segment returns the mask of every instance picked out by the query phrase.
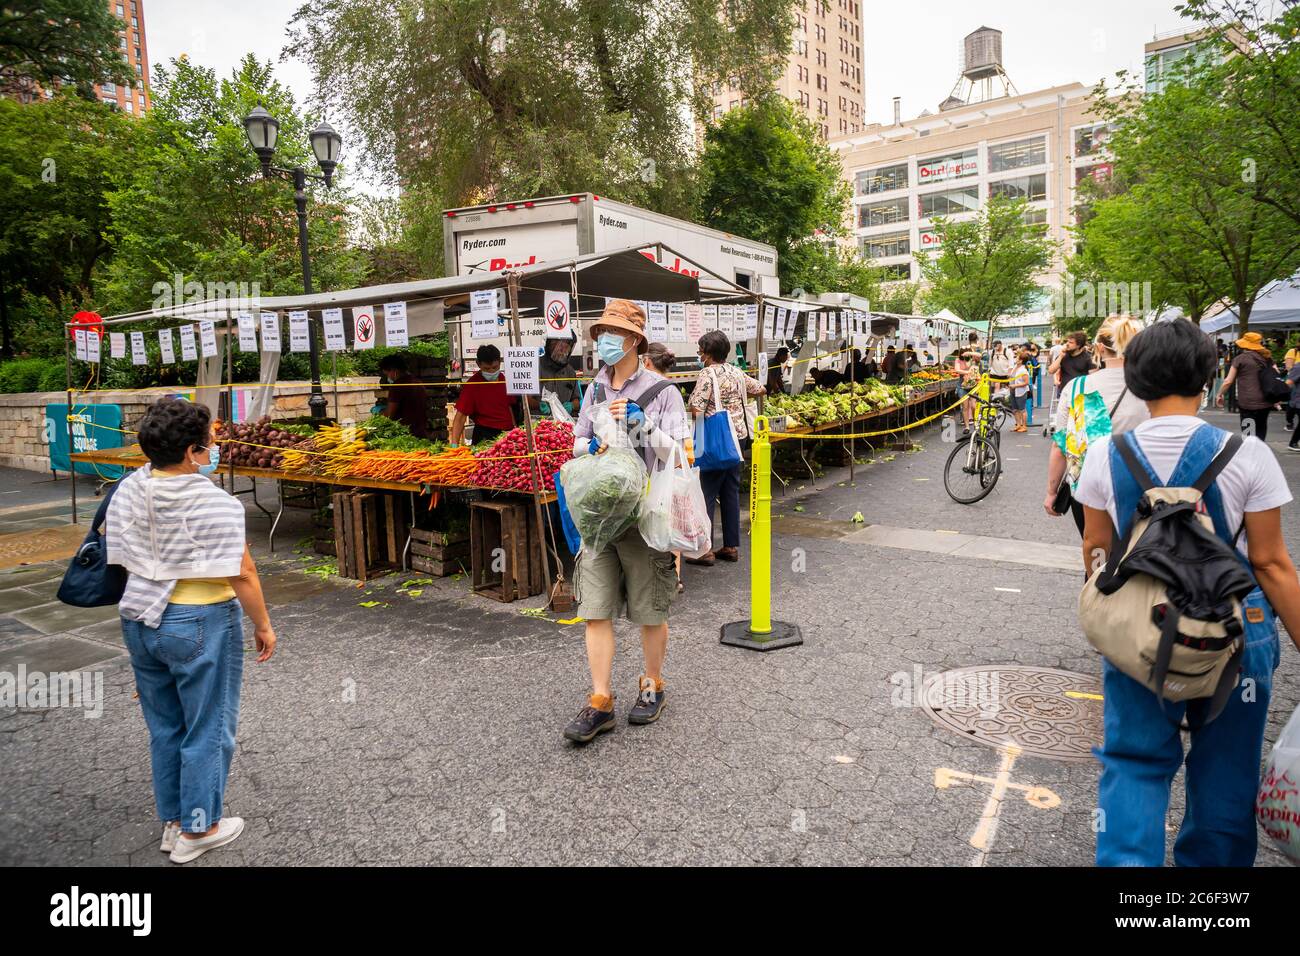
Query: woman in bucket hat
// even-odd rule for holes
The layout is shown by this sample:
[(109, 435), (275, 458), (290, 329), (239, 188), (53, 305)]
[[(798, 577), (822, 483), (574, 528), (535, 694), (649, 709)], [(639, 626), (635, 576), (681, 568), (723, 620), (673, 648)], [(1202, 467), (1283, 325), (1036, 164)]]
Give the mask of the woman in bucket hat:
[[(593, 691), (587, 703), (565, 729), (564, 737), (582, 745), (615, 726), (612, 668), (615, 646), (613, 619), (623, 611), (628, 621), (640, 625), (644, 662), (636, 700), (628, 714), (629, 725), (649, 724), (659, 719), (665, 700), (662, 670), (668, 642), (668, 610), (678, 590), (674, 554), (650, 549), (635, 523), (621, 537), (593, 555), (585, 546), (575, 562), (574, 587), (579, 602), (577, 614), (586, 619), (586, 647)], [(648, 348), (643, 311), (630, 300), (609, 300), (600, 319), (586, 330), (603, 365), (583, 396), (575, 430), (575, 455), (603, 454), (607, 449), (595, 435), (592, 406), (606, 402), (613, 417), (627, 424), (632, 441), (648, 468), (668, 461), (674, 446), (689, 436), (689, 423), (680, 392), (662, 376), (644, 366), (642, 357)]]
[(1235, 383), (1242, 432), (1265, 441), (1267, 436), (1268, 417), (1274, 405), (1263, 392), (1260, 376), (1264, 369), (1273, 365), (1272, 354), (1263, 343), (1262, 336), (1257, 332), (1246, 332), (1234, 343), (1241, 351), (1233, 360), (1216, 399), (1216, 405), (1223, 406), (1224, 395)]

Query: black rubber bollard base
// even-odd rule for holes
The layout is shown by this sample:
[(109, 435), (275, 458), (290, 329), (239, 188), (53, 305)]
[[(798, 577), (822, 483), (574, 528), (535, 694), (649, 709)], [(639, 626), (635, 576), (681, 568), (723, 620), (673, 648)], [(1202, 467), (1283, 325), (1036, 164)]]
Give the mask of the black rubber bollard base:
[(768, 651), (791, 646), (801, 645), (803, 640), (798, 626), (787, 622), (771, 621), (771, 633), (759, 635), (753, 633), (750, 629), (751, 621), (741, 621), (723, 625), (721, 631), (720, 644), (739, 647), (760, 651)]

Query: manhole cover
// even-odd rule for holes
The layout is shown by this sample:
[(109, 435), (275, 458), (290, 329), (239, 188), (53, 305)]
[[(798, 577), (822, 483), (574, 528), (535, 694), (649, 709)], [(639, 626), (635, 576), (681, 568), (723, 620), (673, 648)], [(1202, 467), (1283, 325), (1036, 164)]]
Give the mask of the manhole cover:
[(1061, 670), (1013, 665), (959, 668), (932, 676), (925, 682), (922, 705), (936, 723), (970, 740), (995, 747), (1013, 745), (1026, 754), (1061, 760), (1092, 760), (1091, 748), (1101, 743), (1102, 713), (1101, 686), (1098, 678)]

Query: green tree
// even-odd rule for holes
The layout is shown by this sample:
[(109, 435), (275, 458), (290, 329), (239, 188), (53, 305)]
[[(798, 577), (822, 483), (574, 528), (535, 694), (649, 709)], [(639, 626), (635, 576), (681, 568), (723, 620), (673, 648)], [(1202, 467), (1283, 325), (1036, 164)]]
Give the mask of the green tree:
[(62, 354), (65, 339), (61, 323), (74, 311), (91, 301), (94, 277), (113, 252), (106, 235), (112, 223), (108, 197), (114, 171), (130, 159), (136, 124), (131, 118), (98, 102), (63, 94), (26, 104), (0, 97), (0, 356), (11, 357), (15, 348), (38, 355)]
[[(1282, 7), (1259, 0), (1189, 0), (1177, 8), (1181, 14), (1196, 21), (1211, 34), (1208, 41), (1217, 45), (1222, 59), (1206, 71), (1220, 93), (1233, 125), (1244, 165), (1226, 171), (1219, 184), (1225, 186), (1240, 185), (1244, 178), (1253, 179), (1251, 197), (1300, 225), (1300, 41), (1300, 6), (1290, 3)], [(1268, 172), (1264, 177), (1256, 175), (1261, 169)]]
[(853, 291), (869, 297), (879, 289), (875, 274), (842, 246), (851, 195), (838, 155), (827, 147), (814, 123), (783, 97), (772, 94), (748, 105), (732, 109), (706, 130), (700, 164), (701, 191), (698, 217), (706, 225), (773, 245), (778, 251), (778, 269), (782, 290)]
[(990, 199), (975, 218), (957, 222), (937, 217), (933, 223), (941, 244), (936, 251), (914, 253), (923, 281), (922, 304), (932, 313), (946, 308), (968, 323), (988, 324), (988, 337), (992, 340), (997, 318), (1024, 314), (1038, 305), (1043, 293), (1035, 279), (1050, 266), (1056, 246), (1039, 227), (1025, 222), (1025, 202), (995, 197)]
[[(1170, 305), (1180, 308), (1187, 317), (1198, 322), (1209, 307), (1231, 292), (1230, 276), (1222, 261), (1202, 242), (1177, 225), (1169, 194), (1144, 183), (1093, 204), (1090, 217), (1079, 231), (1082, 251), (1069, 260), (1070, 283), (1088, 282), (1093, 290), (1136, 285), (1150, 288), (1150, 302), (1130, 305), (1132, 313), (1145, 308), (1157, 310)], [(1080, 327), (1076, 319), (1087, 319), (1083, 326), (1091, 331), (1106, 317), (1090, 307), (1086, 315), (1058, 313), (1058, 318), (1067, 320), (1070, 329)], [(1089, 303), (1087, 296), (1079, 298), (1080, 303)]]
[(95, 83), (111, 82), (133, 86), (135, 78), (120, 51), (118, 32), (125, 27), (102, 0), (7, 0), (0, 10), (0, 92), (27, 98), (36, 92), (37, 87), (51, 88), (65, 83), (86, 94), (90, 94)]
[[(218, 80), (212, 70), (181, 60), (156, 70), (153, 108), (139, 123), (134, 157), (118, 165), (111, 201), (114, 253), (98, 295), (107, 310), (116, 313), (148, 308), (159, 296), (154, 284), (168, 283), (168, 294), (179, 298), (185, 290), (171, 288), (178, 274), (187, 282), (257, 284), (262, 295), (289, 294), (303, 291), (292, 186), (280, 180), (263, 180), (258, 161), (246, 142), (241, 119), (260, 102), (281, 122), (275, 165), (316, 168), (305, 137), (315, 118), (301, 114), (287, 90), (274, 78), (270, 64), (248, 56), (228, 79)], [(348, 195), (336, 173), (334, 189), (309, 183), (308, 230), (314, 284), (321, 289), (355, 286), (364, 274), (364, 257), (347, 245)]]
[[(1185, 295), (1203, 285), (1207, 294), (1228, 295), (1237, 307), (1243, 333), (1258, 293), (1273, 280), (1292, 275), (1300, 266), (1300, 230), (1288, 215), (1260, 197), (1275, 192), (1282, 170), (1260, 165), (1253, 156), (1247, 121), (1225, 93), (1225, 76), (1220, 66), (1212, 64), (1192, 72), (1157, 95), (1137, 96), (1129, 89), (1114, 97), (1098, 97), (1098, 110), (1111, 126), (1115, 173), (1130, 189), (1128, 201), (1149, 218), (1140, 228), (1161, 230), (1162, 256), (1148, 257), (1143, 267), (1153, 285), (1169, 274), (1180, 277)], [(1114, 197), (1093, 204), (1098, 218)], [(1185, 306), (1190, 313), (1196, 302), (1192, 297)]]
[[(292, 21), (289, 51), (311, 63), (322, 100), (345, 115), (364, 140), (360, 151), (380, 176), (425, 195), (426, 211), (488, 200), (591, 191), (675, 215), (687, 213), (693, 205), (691, 114), (706, 116), (712, 87), (733, 77), (748, 97), (770, 87), (790, 46), (792, 22), (789, 0), (691, 0), (669, 3), (659, 0), (457, 0), (318, 0), (300, 9)], [(427, 224), (428, 241), (440, 243), (440, 233)]]

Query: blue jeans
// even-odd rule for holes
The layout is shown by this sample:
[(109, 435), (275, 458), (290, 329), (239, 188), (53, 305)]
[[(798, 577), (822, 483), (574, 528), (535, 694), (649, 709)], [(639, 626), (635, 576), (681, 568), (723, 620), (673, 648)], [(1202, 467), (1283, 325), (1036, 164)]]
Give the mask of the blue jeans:
[(224, 792), (236, 741), (243, 660), (242, 612), (236, 599), (212, 605), (169, 604), (157, 629), (136, 621), (122, 620), (125, 643), (131, 657), (144, 718), (149, 729), (156, 808), (162, 821), (180, 820), (186, 832), (203, 832), (222, 819)]
[[(1241, 679), (1218, 718), (1191, 734), (1191, 744), (1186, 756), (1186, 807), (1173, 855), (1178, 866), (1252, 866), (1258, 846), (1254, 807), (1260, 780), (1260, 765), (1273, 673), (1280, 660), (1277, 621), (1258, 587), (1243, 602), (1245, 608), (1263, 608), (1264, 621), (1246, 624), (1246, 642)], [(1166, 717), (1155, 694), (1105, 661), (1104, 666), (1104, 744), (1094, 751), (1103, 765), (1099, 788), (1100, 826), (1097, 839), (1096, 863), (1100, 866), (1164, 866), (1165, 857), (1165, 824), (1172, 781), (1185, 757), (1177, 724), (1185, 714), (1187, 704), (1165, 702)]]

